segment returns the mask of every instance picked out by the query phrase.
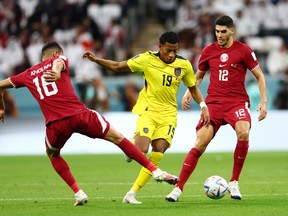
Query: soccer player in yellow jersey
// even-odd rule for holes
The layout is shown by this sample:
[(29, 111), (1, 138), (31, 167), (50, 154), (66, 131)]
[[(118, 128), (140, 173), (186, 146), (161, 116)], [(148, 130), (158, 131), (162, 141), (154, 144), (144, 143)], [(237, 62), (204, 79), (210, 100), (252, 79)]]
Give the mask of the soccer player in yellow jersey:
[[(143, 72), (145, 82), (144, 86), (139, 95), (137, 102), (132, 111), (134, 113), (139, 115), (137, 122), (137, 127), (134, 136), (134, 143), (141, 149), (143, 153), (147, 154), (151, 143), (152, 149), (149, 160), (158, 166), (162, 158), (164, 153), (171, 145), (177, 123), (177, 108), (176, 97), (181, 81), (187, 86), (193, 98), (200, 106), (202, 110), (201, 115), (204, 125), (208, 125), (210, 121), (209, 112), (199, 88), (195, 85), (196, 83), (191, 63), (186, 59), (177, 54), (179, 40), (178, 35), (174, 32), (165, 32), (160, 36), (159, 43), (159, 51), (148, 51), (138, 55), (126, 61), (118, 62), (97, 57), (91, 51), (85, 51), (83, 57), (92, 61), (113, 72)], [(123, 199), (123, 203), (140, 204), (142, 203), (136, 199), (136, 193), (147, 183), (151, 176), (151, 172), (143, 167), (140, 172), (133, 186), (127, 193)]]

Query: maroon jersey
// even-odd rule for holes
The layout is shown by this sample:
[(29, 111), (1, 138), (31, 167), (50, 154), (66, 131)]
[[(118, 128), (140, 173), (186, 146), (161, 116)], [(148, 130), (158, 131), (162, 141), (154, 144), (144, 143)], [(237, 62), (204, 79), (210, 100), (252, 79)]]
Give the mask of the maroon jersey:
[[(85, 112), (86, 108), (84, 104), (80, 101), (75, 93), (72, 85), (70, 79), (70, 74), (68, 68), (68, 59), (64, 56), (59, 56), (44, 61), (26, 70), (18, 75), (9, 77), (9, 79), (12, 84), (15, 88), (27, 87), (35, 99), (37, 100), (45, 118), (45, 123), (47, 123), (80, 113)], [(65, 67), (61, 73), (61, 78), (54, 82), (45, 82), (43, 75), (48, 70), (52, 70), (53, 61), (58, 58), (60, 58), (65, 62)]]
[(235, 100), (249, 102), (249, 97), (246, 91), (245, 86), (245, 78), (247, 69), (252, 70), (258, 66), (258, 61), (254, 53), (249, 46), (238, 41), (234, 40), (233, 45), (228, 48), (220, 48), (217, 42), (214, 43), (204, 48), (201, 55), (198, 65), (198, 70), (205, 72), (210, 69), (210, 82), (207, 93), (206, 102), (216, 102), (214, 103), (232, 100), (235, 101)]

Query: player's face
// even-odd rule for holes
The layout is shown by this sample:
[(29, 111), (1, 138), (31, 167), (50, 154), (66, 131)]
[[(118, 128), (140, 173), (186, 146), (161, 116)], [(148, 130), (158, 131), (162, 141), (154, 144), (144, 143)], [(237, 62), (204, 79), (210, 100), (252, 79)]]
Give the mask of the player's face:
[(177, 54), (178, 52), (178, 43), (174, 44), (168, 43), (166, 42), (165, 44), (161, 44), (159, 45), (160, 51), (160, 59), (164, 62), (169, 64), (170, 63), (174, 62)]
[(231, 46), (233, 40), (232, 37), (234, 33), (234, 28), (228, 28), (227, 26), (223, 26), (217, 25), (215, 27), (215, 33), (217, 40), (219, 46), (223, 48), (227, 48)]

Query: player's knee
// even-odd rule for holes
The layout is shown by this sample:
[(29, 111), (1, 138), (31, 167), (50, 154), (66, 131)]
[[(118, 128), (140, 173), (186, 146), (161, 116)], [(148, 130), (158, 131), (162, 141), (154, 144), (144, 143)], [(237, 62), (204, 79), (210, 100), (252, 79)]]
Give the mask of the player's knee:
[(50, 149), (46, 149), (46, 153), (49, 158), (50, 159), (54, 157), (58, 157), (60, 155), (60, 151), (54, 151)]
[(209, 141), (207, 140), (202, 140), (198, 139), (195, 144), (195, 148), (197, 149), (202, 153), (204, 153), (209, 143)]
[(111, 127), (108, 132), (104, 138), (104, 139), (113, 143), (117, 145), (121, 142), (124, 137), (123, 134), (119, 133), (118, 131)]
[(248, 140), (249, 138), (249, 130), (242, 130), (238, 132), (237, 135), (238, 140)]
[(105, 137), (105, 139), (117, 145), (119, 145), (124, 138), (124, 136), (111, 136), (109, 137)]

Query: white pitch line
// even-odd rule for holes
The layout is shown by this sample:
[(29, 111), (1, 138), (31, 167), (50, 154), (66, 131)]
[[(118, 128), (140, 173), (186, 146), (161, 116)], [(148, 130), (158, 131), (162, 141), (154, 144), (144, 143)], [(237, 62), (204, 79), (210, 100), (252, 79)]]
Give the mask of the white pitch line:
[[(52, 197), (50, 198), (0, 198), (0, 201), (25, 201), (46, 200), (71, 200), (75, 198), (63, 198), (65, 197), (59, 198)], [(262, 196), (264, 197), (267, 196), (288, 196), (288, 193), (281, 194), (277, 193), (273, 194), (245, 194), (245, 197), (258, 197), (258, 198)], [(113, 199), (121, 199), (124, 197), (105, 197), (101, 196), (93, 197), (89, 196), (89, 200), (100, 199), (108, 200)], [(158, 196), (140, 196), (137, 198), (164, 198), (164, 196), (160, 195), (156, 195)], [(186, 194), (183, 196), (188, 197), (201, 197), (204, 195), (192, 195)]]
[[(96, 182), (81, 182), (78, 184), (85, 185), (130, 185), (134, 183), (132, 182)], [(61, 184), (42, 183), (21, 183), (21, 186), (39, 186), (48, 185), (52, 186), (63, 185)], [(250, 183), (241, 182), (241, 185), (254, 184), (258, 184), (256, 185), (263, 184), (272, 184), (271, 182), (248, 182)], [(205, 183), (195, 182), (187, 182), (186, 185), (201, 185)], [(2, 183), (2, 185), (9, 186), (13, 186), (16, 184), (14, 183)], [(273, 184), (287, 184), (288, 182), (283, 182), (279, 181), (277, 182), (273, 182)], [(149, 182), (148, 183), (148, 184), (152, 184), (153, 181)]]

